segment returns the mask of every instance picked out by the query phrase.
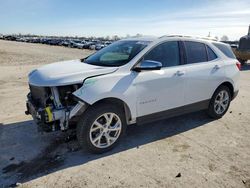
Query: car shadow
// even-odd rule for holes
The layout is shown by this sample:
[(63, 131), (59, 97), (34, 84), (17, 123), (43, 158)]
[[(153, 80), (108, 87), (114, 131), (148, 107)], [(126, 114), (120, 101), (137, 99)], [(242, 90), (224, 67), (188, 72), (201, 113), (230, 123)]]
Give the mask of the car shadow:
[(77, 141), (74, 134), (62, 134), (62, 132), (42, 134), (37, 132), (35, 124), (31, 121), (27, 121), (10, 124), (0, 125), (0, 166), (1, 170), (0, 174), (0, 184), (7, 186), (15, 185), (16, 182), (26, 182), (48, 174), (68, 168), (84, 164), (90, 161), (95, 160), (131, 149), (139, 149), (140, 146), (173, 136), (193, 129), (202, 126), (206, 125), (213, 120), (207, 117), (207, 116), (203, 111), (185, 115), (177, 117), (142, 125), (132, 125), (128, 126), (126, 135), (118, 146), (111, 151), (103, 154), (92, 154), (85, 150), (79, 148)]

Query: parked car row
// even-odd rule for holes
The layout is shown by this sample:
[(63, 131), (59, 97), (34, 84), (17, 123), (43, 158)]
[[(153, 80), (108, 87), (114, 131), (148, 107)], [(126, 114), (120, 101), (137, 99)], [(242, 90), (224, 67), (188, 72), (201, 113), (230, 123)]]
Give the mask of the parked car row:
[(55, 45), (69, 47), (73, 48), (84, 49), (99, 50), (107, 46), (113, 42), (114, 41), (106, 40), (99, 40), (83, 39), (85, 40), (70, 38), (59, 38), (39, 37), (24, 37), (8, 35), (4, 35), (6, 36), (1, 36), (1, 38), (0, 39), (14, 41), (21, 42), (34, 43), (38, 43), (50, 45)]

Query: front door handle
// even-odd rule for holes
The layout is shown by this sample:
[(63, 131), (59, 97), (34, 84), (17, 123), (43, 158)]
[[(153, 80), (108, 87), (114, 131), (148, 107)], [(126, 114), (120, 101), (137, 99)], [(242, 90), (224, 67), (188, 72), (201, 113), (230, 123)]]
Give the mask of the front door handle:
[(215, 65), (214, 68), (216, 70), (220, 69), (220, 65)]
[(185, 72), (183, 71), (177, 71), (176, 74), (177, 76), (181, 76), (185, 74)]

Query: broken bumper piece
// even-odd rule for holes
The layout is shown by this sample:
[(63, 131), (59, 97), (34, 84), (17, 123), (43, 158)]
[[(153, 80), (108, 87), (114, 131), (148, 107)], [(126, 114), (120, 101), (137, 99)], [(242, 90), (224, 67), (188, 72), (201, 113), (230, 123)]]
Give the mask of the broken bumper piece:
[(31, 114), (36, 123), (37, 123), (42, 130), (47, 132), (52, 131), (59, 130), (57, 129), (63, 130), (67, 130), (68, 128), (69, 122), (73, 117), (78, 115), (84, 112), (87, 106), (85, 102), (79, 101), (75, 106), (67, 107), (69, 108), (53, 109), (53, 108), (49, 106), (45, 108), (37, 108), (31, 100), (28, 100), (26, 103), (27, 111), (26, 109), (25, 114)]

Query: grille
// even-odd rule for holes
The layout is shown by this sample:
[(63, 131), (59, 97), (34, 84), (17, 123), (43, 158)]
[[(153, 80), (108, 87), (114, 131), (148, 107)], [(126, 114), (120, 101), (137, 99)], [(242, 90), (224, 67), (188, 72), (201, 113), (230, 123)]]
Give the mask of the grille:
[(46, 87), (39, 87), (30, 85), (29, 88), (30, 86), (30, 92), (32, 101), (36, 107), (46, 107), (46, 102), (48, 98), (50, 95), (50, 89)]

